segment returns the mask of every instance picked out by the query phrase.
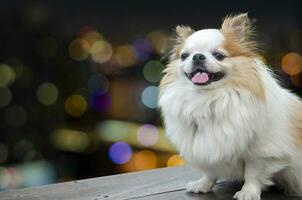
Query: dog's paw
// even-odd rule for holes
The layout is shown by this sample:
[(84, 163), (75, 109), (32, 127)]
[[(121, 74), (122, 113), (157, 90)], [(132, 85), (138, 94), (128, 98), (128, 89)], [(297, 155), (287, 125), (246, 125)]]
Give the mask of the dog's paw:
[(260, 194), (251, 192), (249, 191), (239, 191), (234, 195), (233, 199), (242, 200), (259, 200), (261, 199)]
[(206, 179), (199, 179), (201, 180), (189, 182), (187, 185), (186, 189), (188, 192), (199, 193), (205, 193), (210, 192), (214, 183), (213, 182)]

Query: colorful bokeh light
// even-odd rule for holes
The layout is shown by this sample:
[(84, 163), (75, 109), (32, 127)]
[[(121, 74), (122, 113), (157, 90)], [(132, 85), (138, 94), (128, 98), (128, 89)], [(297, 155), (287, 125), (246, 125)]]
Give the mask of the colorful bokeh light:
[(300, 54), (296, 53), (287, 53), (282, 59), (281, 66), (284, 72), (288, 74), (289, 75), (296, 75), (300, 73), (302, 69), (302, 58)]
[(0, 167), (0, 190), (12, 189), (20, 187), (30, 187), (48, 184), (53, 183), (55, 179), (55, 170), (52, 164), (49, 163), (44, 161), (37, 161), (35, 162), (25, 163), (21, 165), (9, 167)]
[(143, 62), (149, 59), (152, 53), (152, 49), (148, 41), (142, 38), (139, 38), (135, 40), (132, 45), (135, 53), (136, 59), (141, 62)]
[(114, 58), (116, 62), (117, 62), (119, 66), (124, 67), (129, 67), (135, 64), (136, 63), (136, 59), (134, 50), (131, 46), (127, 45), (120, 45), (122, 46), (118, 46), (115, 50)]
[(110, 43), (101, 40), (99, 41), (94, 42), (92, 46), (90, 51), (92, 60), (97, 63), (104, 63), (108, 61), (109, 61), (112, 56), (113, 52), (113, 50)]
[[(135, 123), (126, 121), (114, 120), (104, 120), (97, 126), (96, 131), (99, 135), (100, 139), (103, 141), (110, 142), (123, 141), (128, 143), (134, 146), (140, 147), (141, 149), (142, 145), (138, 141), (138, 129), (144, 126), (143, 124)], [(157, 142), (151, 147), (160, 151), (175, 153), (177, 151), (176, 150), (173, 145), (169, 142), (168, 138), (165, 136), (163, 127), (158, 126), (154, 128), (156, 128), (158, 133), (158, 137)], [(153, 133), (152, 135), (152, 139), (154, 137)], [(143, 136), (145, 134), (139, 134)], [(154, 138), (153, 141), (155, 140)]]
[(87, 108), (87, 103), (84, 97), (80, 95), (74, 94), (76, 95), (72, 95), (66, 99), (65, 104), (65, 109), (68, 114), (74, 117), (78, 117), (84, 114)]
[(37, 98), (40, 103), (46, 105), (50, 105), (54, 104), (57, 100), (58, 96), (58, 90), (56, 86), (52, 83), (46, 82), (40, 85), (37, 90), (36, 93)]
[(105, 94), (108, 90), (109, 86), (109, 82), (107, 78), (103, 74), (99, 73), (97, 73), (90, 76), (87, 81), (87, 87), (90, 93), (94, 95), (101, 95)]
[(131, 159), (132, 155), (132, 150), (128, 143), (122, 142), (117, 142), (113, 144), (112, 144), (109, 150), (109, 158), (116, 164), (123, 164), (127, 162)]
[(144, 105), (149, 108), (152, 109), (153, 109), (157, 108), (157, 104), (159, 91), (158, 87), (154, 86), (150, 86), (146, 87), (143, 91), (141, 95), (141, 99)]
[(78, 130), (68, 129), (58, 129), (56, 130), (55, 130), (52, 137), (52, 141), (55, 146), (60, 149), (65, 151), (76, 152), (83, 152), (88, 148), (90, 143), (90, 139), (87, 133)]
[(5, 64), (0, 64), (0, 86), (8, 86), (14, 82), (16, 75), (14, 69), (12, 69), (9, 65)]
[(158, 129), (153, 125), (149, 124), (145, 124), (140, 127), (139, 128), (137, 132), (137, 141), (142, 145), (148, 147), (155, 145), (158, 139), (159, 135)]
[(176, 154), (172, 156), (168, 159), (167, 164), (168, 167), (177, 166), (185, 164), (185, 161), (181, 158), (180, 157), (178, 154)]
[(91, 95), (89, 101), (91, 108), (95, 111), (100, 112), (104, 112), (108, 111), (111, 101), (110, 102), (110, 97), (106, 92), (105, 94), (95, 95)]
[(70, 57), (77, 61), (82, 61), (88, 58), (90, 51), (90, 45), (86, 40), (82, 39), (75, 39), (70, 43), (69, 48), (68, 47)]
[(164, 68), (164, 67), (161, 62), (153, 60), (152, 60), (148, 62), (147, 62), (144, 67), (143, 70), (143, 74), (145, 79), (151, 82), (155, 83), (160, 81), (162, 77), (162, 72)]
[(124, 141), (128, 139), (129, 133), (128, 133), (131, 126), (127, 124), (127, 122), (111, 120), (107, 120), (103, 122), (97, 127), (97, 131), (101, 139), (102, 140), (107, 142)]
[(102, 34), (94, 30), (90, 30), (92, 31), (89, 31), (84, 34), (83, 33), (82, 39), (86, 40), (89, 44), (91, 46), (93, 46), (93, 44), (99, 41), (105, 40), (103, 39), (105, 38), (101, 35)]
[(160, 54), (163, 54), (167, 48), (169, 40), (169, 35), (165, 32), (159, 31), (155, 31), (150, 33), (146, 36), (146, 38), (149, 42), (155, 51)]
[(153, 169), (157, 167), (157, 158), (155, 154), (151, 151), (147, 150), (144, 150), (140, 151), (134, 155), (134, 163), (137, 170), (139, 171)]

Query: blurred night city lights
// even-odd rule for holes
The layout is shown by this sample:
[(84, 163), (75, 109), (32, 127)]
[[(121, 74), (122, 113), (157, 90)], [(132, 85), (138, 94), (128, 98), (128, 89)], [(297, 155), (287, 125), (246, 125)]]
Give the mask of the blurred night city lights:
[(112, 145), (109, 150), (109, 156), (112, 161), (117, 164), (122, 164), (127, 162), (131, 159), (132, 155), (132, 151), (130, 146), (126, 143), (124, 142), (117, 142), (113, 144)]
[[(256, 39), (265, 45), (261, 50), (266, 61), (285, 87), (302, 96), (301, 74), (302, 70), (302, 43), (301, 24), (299, 20), (301, 3), (276, 3), (271, 7), (269, 15), (264, 14), (268, 10), (259, 2), (245, 2), (244, 6), (229, 2), (221, 2), (219, 6), (209, 1), (195, 1), (188, 7), (176, 2), (162, 1), (147, 2), (135, 1), (131, 3), (94, 0), (88, 3), (84, 1), (55, 1), (6, 2), (7, 6), (2, 6), (0, 13), (3, 27), (0, 32), (0, 116), (1, 120), (0, 149), (0, 191), (17, 188), (27, 187), (114, 174), (182, 165), (185, 163), (165, 136), (162, 120), (158, 108), (159, 83), (162, 77), (175, 35), (174, 29), (178, 24), (189, 25), (195, 30), (208, 27), (216, 27), (227, 14), (242, 12), (247, 12), (254, 19), (260, 36)], [(202, 12), (192, 12), (192, 8), (205, 7)], [(275, 20), (281, 23), (270, 23)]]

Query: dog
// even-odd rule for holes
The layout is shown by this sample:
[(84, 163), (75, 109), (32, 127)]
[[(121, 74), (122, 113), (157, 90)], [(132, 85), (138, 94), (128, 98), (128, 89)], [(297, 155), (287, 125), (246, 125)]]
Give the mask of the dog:
[(195, 31), (187, 26), (177, 26), (175, 43), (171, 52), (167, 66), (164, 71), (164, 75), (160, 83), (159, 105), (163, 118), (167, 136), (179, 151), (183, 158), (201, 171), (202, 179), (188, 183), (186, 190), (195, 193), (206, 193), (210, 191), (218, 179), (244, 181), (243, 188), (234, 195), (234, 199), (241, 200), (261, 200), (261, 191), (274, 184), (281, 187), (285, 191), (293, 195), (301, 195), (302, 185), (302, 103), (298, 97), (289, 91), (281, 87), (279, 83), (265, 63), (257, 48), (258, 44), (254, 39), (255, 32), (253, 24), (246, 13), (228, 16), (224, 19), (220, 29), (206, 29)]

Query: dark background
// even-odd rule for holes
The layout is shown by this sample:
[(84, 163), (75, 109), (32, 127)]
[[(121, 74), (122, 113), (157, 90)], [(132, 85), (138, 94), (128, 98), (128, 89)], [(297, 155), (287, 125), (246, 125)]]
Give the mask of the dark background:
[[(157, 86), (163, 66), (166, 62), (165, 56), (170, 43), (168, 38), (173, 36), (173, 30), (177, 24), (189, 25), (196, 30), (204, 28), (219, 28), (223, 17), (229, 14), (247, 12), (256, 25), (262, 52), (268, 64), (279, 76), (284, 86), (301, 95), (300, 76), (302, 65), (301, 51), (302, 47), (301, 10), (301, 1), (169, 1), (103, 1), (99, 0), (83, 1), (76, 0), (56, 1), (15, 1), (1, 1), (0, 15), (0, 190), (38, 185), (56, 182), (78, 179), (170, 166), (184, 163), (164, 138), (160, 115), (156, 107)], [(101, 61), (94, 58), (92, 49), (96, 50), (96, 58), (104, 53), (107, 57), (100, 57)]]

